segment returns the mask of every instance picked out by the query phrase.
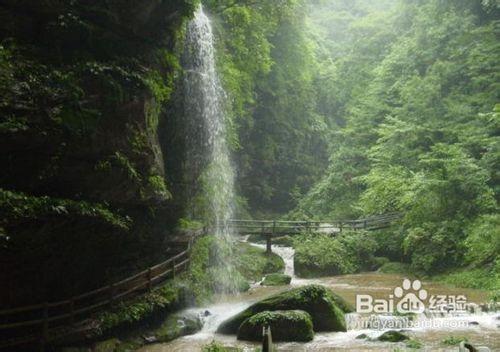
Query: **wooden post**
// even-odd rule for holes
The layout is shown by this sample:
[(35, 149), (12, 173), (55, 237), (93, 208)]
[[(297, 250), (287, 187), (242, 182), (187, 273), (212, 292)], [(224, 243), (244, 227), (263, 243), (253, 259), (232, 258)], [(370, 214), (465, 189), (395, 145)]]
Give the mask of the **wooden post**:
[(148, 291), (151, 292), (152, 290), (152, 269), (150, 268), (148, 268), (147, 278), (148, 282)]
[(271, 328), (268, 326), (264, 326), (262, 336), (263, 334), (262, 348), (262, 352), (272, 352), (273, 350), (273, 345), (272, 341)]
[(270, 233), (266, 235), (266, 252), (267, 254), (271, 254), (272, 252), (272, 236)]

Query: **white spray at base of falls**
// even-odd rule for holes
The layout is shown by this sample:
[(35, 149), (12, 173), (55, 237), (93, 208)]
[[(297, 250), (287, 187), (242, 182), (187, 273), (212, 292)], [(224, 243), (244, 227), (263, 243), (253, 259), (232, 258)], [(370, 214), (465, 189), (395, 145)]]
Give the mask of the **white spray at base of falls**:
[(187, 152), (186, 163), (198, 179), (193, 182), (201, 186), (197, 196), (198, 206), (201, 210), (204, 220), (208, 220), (215, 230), (217, 236), (229, 239), (228, 220), (232, 217), (234, 200), (234, 174), (229, 155), (229, 151), (226, 141), (226, 134), (224, 100), (225, 95), (220, 83), (216, 70), (214, 40), (210, 21), (200, 5), (187, 27), (183, 64), (185, 72), (184, 87), (184, 96), (185, 116), (187, 120)]

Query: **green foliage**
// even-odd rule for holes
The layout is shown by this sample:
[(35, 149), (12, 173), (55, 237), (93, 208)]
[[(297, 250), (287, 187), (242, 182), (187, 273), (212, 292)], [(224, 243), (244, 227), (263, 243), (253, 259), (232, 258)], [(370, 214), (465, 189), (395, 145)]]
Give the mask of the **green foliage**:
[(203, 228), (203, 224), (201, 222), (192, 220), (191, 219), (181, 218), (178, 221), (178, 225), (179, 229), (184, 230), (198, 229), (202, 229)]
[(164, 177), (159, 175), (150, 175), (148, 178), (148, 182), (149, 184), (156, 194), (160, 195), (163, 199), (168, 199), (173, 198), (171, 194), (168, 190), (165, 181)]
[(460, 337), (450, 336), (441, 341), (442, 344), (448, 346), (452, 346), (460, 344), (463, 341), (467, 342), (468, 340), (468, 339), (464, 337)]
[(373, 258), (373, 254), (376, 248), (376, 243), (369, 233), (363, 232), (345, 232), (336, 236), (321, 234), (302, 235), (295, 238), (294, 241), (295, 254), (294, 259), (296, 274), (303, 277), (325, 276), (332, 275), (346, 274), (358, 272), (363, 269), (369, 269), (372, 264)]
[(287, 0), (274, 2), (260, 0), (236, 2), (229, 0), (204, 2), (212, 12), (218, 41), (218, 65), (226, 91), (231, 93), (228, 102), (229, 139), (237, 155), (237, 162), (240, 173), (240, 187), (242, 196), (246, 198), (251, 212), (282, 212), (290, 209), (296, 200), (292, 193), (305, 193), (319, 176), (326, 163), (326, 117), (317, 111), (315, 101), (315, 57), (312, 42), (305, 31), (307, 10), (302, 1)]
[[(234, 293), (248, 290), (250, 287), (246, 279), (248, 270), (245, 272), (245, 266), (241, 262), (242, 259), (237, 256), (233, 255), (233, 251), (238, 251), (230, 244), (218, 239), (214, 236), (204, 236), (196, 241), (192, 248), (190, 265), (187, 274), (188, 281), (198, 303), (204, 303), (209, 302), (213, 293)], [(252, 257), (248, 263), (259, 257)], [(260, 274), (262, 277), (262, 267), (260, 267)]]
[(494, 262), (495, 260), (499, 262), (498, 254), (500, 251), (500, 215), (496, 214), (487, 214), (479, 217), (469, 226), (468, 235), (465, 244), (467, 248), (467, 254), (466, 261), (477, 266)]
[(266, 286), (275, 286), (286, 285), (290, 284), (292, 278), (288, 275), (277, 273), (273, 273), (265, 276), (264, 280), (261, 283), (261, 285)]
[(50, 217), (59, 217), (63, 218), (80, 217), (93, 219), (123, 230), (128, 230), (131, 224), (130, 219), (114, 213), (107, 207), (101, 204), (94, 204), (87, 202), (53, 198), (46, 196), (40, 197), (30, 196), (22, 193), (5, 190), (0, 188), (0, 212), (2, 215), (2, 220), (0, 224), (6, 228), (15, 226), (27, 219), (37, 219), (41, 221)]
[(493, 265), (489, 265), (483, 268), (471, 268), (461, 269), (444, 274), (439, 275), (434, 277), (435, 279), (457, 287), (473, 288), (480, 289), (489, 290), (493, 292), (500, 291), (500, 261), (498, 258)]
[(285, 264), (282, 258), (275, 253), (269, 254), (265, 253), (265, 250), (251, 245), (247, 243), (239, 243), (235, 249), (234, 263), (238, 271), (248, 280), (259, 281), (266, 273), (276, 273), (284, 271)]
[(220, 343), (216, 341), (212, 341), (212, 342), (204, 346), (202, 351), (205, 352), (239, 352), (242, 350), (236, 347), (227, 347)]
[(498, 56), (500, 47), (495, 39), (499, 24), (492, 14), (497, 12), (486, 4), (431, 0), (417, 2), (402, 1), (396, 6), (372, 5), (360, 0), (355, 6), (340, 0), (317, 5), (313, 22), (319, 39), (327, 49), (325, 56), (333, 62), (333, 68), (325, 69), (325, 84), (335, 92), (323, 100), (332, 102), (326, 107), (338, 125), (332, 136), (330, 163), (324, 176), (299, 202), (291, 217), (308, 216), (342, 218), (399, 211), (405, 215), (397, 226), (384, 232), (378, 254), (400, 261), (411, 262), (411, 271), (433, 273), (467, 265), (474, 267), (492, 267), (498, 257), (498, 223), (496, 214), (500, 197), (498, 170), (499, 166), (498, 81)]
[(161, 309), (172, 309), (175, 305), (179, 303), (180, 296), (180, 292), (183, 286), (177, 281), (173, 281), (164, 286), (156, 289), (152, 292), (146, 295), (130, 301), (126, 301), (119, 303), (116, 307), (111, 310), (106, 311), (102, 313), (97, 317), (100, 333), (103, 333), (117, 327), (131, 324), (145, 319)]

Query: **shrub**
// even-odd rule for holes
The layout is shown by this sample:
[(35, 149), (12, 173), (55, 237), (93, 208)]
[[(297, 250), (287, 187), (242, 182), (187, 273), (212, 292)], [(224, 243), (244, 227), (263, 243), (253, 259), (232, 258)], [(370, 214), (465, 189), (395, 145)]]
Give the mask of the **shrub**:
[(298, 236), (294, 241), (295, 253), (294, 261), (295, 265), (295, 271), (298, 276), (305, 277), (323, 276), (345, 274), (357, 272), (363, 269), (370, 269), (373, 263), (373, 254), (376, 248), (376, 244), (369, 233), (363, 231), (353, 232), (345, 232), (334, 237), (326, 234), (315, 234)]

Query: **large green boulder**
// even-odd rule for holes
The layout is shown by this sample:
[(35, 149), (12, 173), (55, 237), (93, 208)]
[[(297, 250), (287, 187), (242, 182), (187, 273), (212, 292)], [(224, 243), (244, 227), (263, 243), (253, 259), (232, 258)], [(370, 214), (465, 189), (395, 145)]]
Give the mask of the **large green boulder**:
[(291, 277), (288, 275), (278, 273), (274, 273), (272, 274), (268, 274), (261, 283), (261, 285), (266, 286), (272, 286), (289, 285), (291, 281)]
[(286, 311), (265, 311), (252, 316), (244, 321), (239, 328), (237, 336), (238, 340), (262, 341), (262, 331), (264, 326), (269, 326), (271, 329), (271, 333), (273, 341), (297, 341), (302, 342), (311, 341), (314, 337), (313, 325), (311, 317), (307, 312), (299, 310), (290, 310)]
[(229, 334), (236, 334), (241, 324), (247, 319), (258, 313), (266, 311), (289, 310), (303, 310), (311, 315), (314, 327), (314, 331), (346, 331), (346, 327), (344, 313), (351, 311), (347, 303), (338, 296), (333, 294), (329, 289), (319, 285), (308, 285), (283, 292), (272, 296), (254, 304), (242, 312), (222, 323), (218, 329), (218, 333)]

